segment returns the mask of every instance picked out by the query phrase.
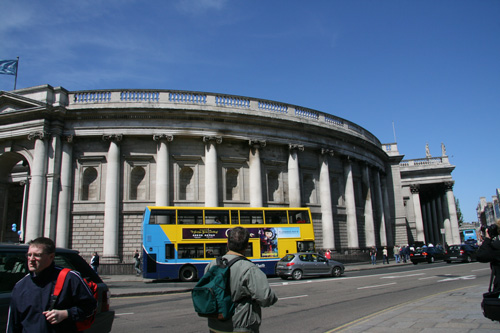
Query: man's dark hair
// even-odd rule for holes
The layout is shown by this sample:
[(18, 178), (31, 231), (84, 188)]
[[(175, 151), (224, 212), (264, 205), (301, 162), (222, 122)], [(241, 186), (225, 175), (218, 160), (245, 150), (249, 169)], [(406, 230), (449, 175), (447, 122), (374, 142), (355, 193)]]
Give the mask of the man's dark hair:
[(228, 249), (235, 252), (242, 253), (247, 249), (250, 235), (249, 234), (248, 230), (242, 227), (236, 227), (234, 228), (229, 230), (228, 237)]
[(44, 252), (48, 254), (55, 253), (55, 245), (54, 241), (49, 238), (43, 237), (39, 237), (29, 242), (28, 245), (39, 246), (43, 246), (44, 248)]

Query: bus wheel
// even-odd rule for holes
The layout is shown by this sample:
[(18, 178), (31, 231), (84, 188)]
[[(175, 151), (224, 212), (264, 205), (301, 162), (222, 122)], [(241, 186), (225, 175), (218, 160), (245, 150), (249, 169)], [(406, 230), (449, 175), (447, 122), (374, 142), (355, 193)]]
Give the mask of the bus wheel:
[(196, 278), (197, 275), (196, 270), (193, 266), (185, 266), (181, 268), (179, 276), (181, 281), (186, 282), (193, 282)]

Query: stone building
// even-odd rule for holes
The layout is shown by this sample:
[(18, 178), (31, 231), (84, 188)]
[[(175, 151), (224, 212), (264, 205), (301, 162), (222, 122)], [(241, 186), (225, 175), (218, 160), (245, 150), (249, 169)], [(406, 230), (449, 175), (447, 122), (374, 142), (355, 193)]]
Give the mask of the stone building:
[(102, 262), (115, 263), (128, 260), (132, 252), (141, 246), (141, 219), (145, 205), (192, 206), (310, 207), (313, 217), (317, 248), (356, 253), (373, 246), (390, 246), (418, 241), (439, 243), (442, 239), (450, 244), (459, 242), (458, 228), (451, 173), (454, 168), (449, 162), (444, 146), (442, 156), (404, 161), (395, 144), (382, 144), (373, 134), (356, 124), (330, 114), (294, 105), (262, 99), (200, 92), (153, 90), (69, 91), (44, 85), (9, 92), (0, 91), (0, 241), (26, 241), (42, 235), (55, 239), (58, 246), (73, 248), (88, 256), (94, 251), (101, 253)]

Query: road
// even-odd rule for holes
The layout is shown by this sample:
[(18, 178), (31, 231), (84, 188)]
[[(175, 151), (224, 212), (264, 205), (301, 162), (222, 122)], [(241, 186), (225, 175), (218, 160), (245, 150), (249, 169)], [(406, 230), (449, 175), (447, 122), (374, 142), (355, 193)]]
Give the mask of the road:
[[(435, 263), (431, 264), (408, 265), (364, 271), (348, 272), (341, 278), (315, 278), (296, 281), (271, 278), (269, 282), (279, 298), (279, 302), (272, 307), (263, 310), (263, 319), (262, 332), (324, 332), (383, 310), (431, 295), (479, 284), (488, 286), (490, 272), (488, 264), (475, 263), (467, 264), (455, 264)], [(193, 309), (189, 293), (152, 296), (129, 297), (113, 299), (112, 306), (117, 313), (112, 332), (139, 332), (145, 330), (149, 332), (207, 332), (206, 320), (197, 316)]]

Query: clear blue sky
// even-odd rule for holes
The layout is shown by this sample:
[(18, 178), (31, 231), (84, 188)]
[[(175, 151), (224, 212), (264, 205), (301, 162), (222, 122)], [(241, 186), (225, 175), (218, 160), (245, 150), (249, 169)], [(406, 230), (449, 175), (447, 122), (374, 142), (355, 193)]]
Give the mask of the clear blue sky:
[[(215, 92), (263, 98), (299, 105), (340, 116), (361, 125), (385, 143), (394, 143), (393, 121), (400, 153), (408, 159), (425, 157), (425, 146), (428, 142), (432, 156), (440, 156), (442, 141), (454, 166), (455, 192), (466, 221), (475, 221), (479, 197), (486, 196), (489, 202), (499, 184), (498, 130), (500, 123), (500, 0), (456, 0), (423, 1), (385, 0), (381, 1), (333, 0), (301, 1), (174, 0), (152, 1), (115, 0), (97, 1), (37, 1), (17, 0), (3, 2), (0, 26), (0, 59), (20, 59), (17, 88), (48, 84), (72, 90), (124, 88), (172, 89)], [(0, 75), (0, 90), (13, 90), (14, 76)]]

